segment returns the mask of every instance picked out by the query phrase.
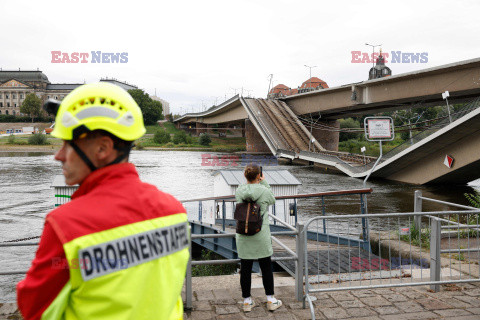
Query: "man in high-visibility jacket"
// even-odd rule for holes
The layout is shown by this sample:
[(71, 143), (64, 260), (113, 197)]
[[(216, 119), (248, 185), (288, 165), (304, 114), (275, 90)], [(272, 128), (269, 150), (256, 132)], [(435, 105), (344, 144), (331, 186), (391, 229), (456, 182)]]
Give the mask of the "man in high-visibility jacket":
[(55, 209), (47, 215), (38, 250), (25, 279), (17, 284), (18, 306), (25, 319), (183, 319), (183, 307), (181, 293), (189, 254), (188, 249), (189, 235), (185, 208), (172, 196), (161, 192), (154, 186), (141, 182), (134, 166), (127, 161), (133, 141), (141, 137), (145, 132), (141, 110), (130, 95), (119, 87), (105, 82), (80, 86), (71, 92), (61, 103), (56, 116), (56, 123), (52, 135), (65, 141), (62, 147), (56, 154), (55, 159), (61, 162), (67, 185), (80, 185), (69, 202)]

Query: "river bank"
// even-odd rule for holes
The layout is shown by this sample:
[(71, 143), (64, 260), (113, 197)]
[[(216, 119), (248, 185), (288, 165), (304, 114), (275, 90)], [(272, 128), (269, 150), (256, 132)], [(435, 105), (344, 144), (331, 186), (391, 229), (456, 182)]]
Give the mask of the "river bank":
[[(9, 145), (5, 144), (0, 146), (0, 153), (25, 152), (33, 152), (50, 153), (54, 154), (61, 146), (60, 144), (56, 145)], [(216, 148), (210, 147), (174, 147), (170, 148), (166, 147), (144, 147), (136, 150), (157, 151), (194, 151), (217, 152), (234, 152), (227, 147), (223, 148), (221, 146)]]

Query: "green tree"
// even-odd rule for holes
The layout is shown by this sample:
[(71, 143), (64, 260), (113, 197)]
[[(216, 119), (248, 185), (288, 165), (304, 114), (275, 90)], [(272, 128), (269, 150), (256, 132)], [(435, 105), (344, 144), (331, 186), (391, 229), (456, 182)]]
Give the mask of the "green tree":
[[(349, 118), (345, 119), (340, 119), (339, 121), (341, 130), (342, 129), (360, 129), (361, 128), (360, 123), (359, 121), (352, 118)], [(360, 139), (363, 133), (359, 130), (360, 131), (348, 132), (343, 132), (345, 131), (340, 132), (340, 136), (339, 140), (341, 141), (345, 141), (353, 139)]]
[(34, 120), (34, 118), (39, 116), (41, 112), (41, 108), (42, 102), (40, 98), (35, 94), (33, 93), (29, 93), (25, 98), (20, 108), (20, 112), (25, 114), (29, 114), (32, 119), (32, 124)]
[(133, 89), (128, 91), (129, 93), (139, 106), (142, 112), (143, 117), (145, 125), (152, 125), (157, 123), (157, 121), (163, 119), (162, 110), (163, 110), (161, 102), (151, 99), (149, 95), (140, 89)]

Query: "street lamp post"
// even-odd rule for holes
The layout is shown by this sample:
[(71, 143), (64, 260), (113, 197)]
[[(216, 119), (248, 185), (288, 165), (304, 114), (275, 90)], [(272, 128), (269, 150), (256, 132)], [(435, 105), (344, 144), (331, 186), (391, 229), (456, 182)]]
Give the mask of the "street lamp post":
[(318, 66), (313, 66), (303, 65), (306, 67), (310, 69), (310, 75), (309, 79), (311, 79), (311, 69), (316, 67)]
[(381, 45), (383, 44), (375, 45), (374, 45), (366, 43), (364, 44), (372, 47), (372, 67), (375, 67), (374, 54), (375, 47), (383, 46)]

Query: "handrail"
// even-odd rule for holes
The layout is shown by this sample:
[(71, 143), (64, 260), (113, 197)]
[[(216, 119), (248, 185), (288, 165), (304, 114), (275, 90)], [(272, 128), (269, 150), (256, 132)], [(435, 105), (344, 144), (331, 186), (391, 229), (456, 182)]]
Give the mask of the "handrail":
[(420, 196), (419, 199), (421, 199), (436, 203), (443, 204), (455, 207), (471, 210), (478, 210), (477, 208), (469, 206), (466, 206), (454, 203), (429, 198)]
[(405, 217), (426, 216), (430, 215), (437, 216), (441, 216), (455, 214), (459, 214), (480, 213), (480, 208), (475, 210), (471, 210), (465, 211), (460, 210), (450, 211), (441, 211), (419, 212), (392, 213), (360, 214), (348, 215), (343, 214), (341, 215), (320, 216), (314, 217), (305, 222), (305, 226), (308, 226), (312, 221), (317, 220), (335, 220), (347, 218), (368, 218), (399, 217)]
[[(373, 190), (370, 188), (363, 188), (361, 189), (342, 190), (336, 191), (330, 191), (317, 193), (303, 194), (292, 195), (284, 196), (276, 196), (275, 198), (279, 200), (282, 199), (287, 199), (306, 198), (326, 196), (332, 196), (352, 194), (367, 194), (372, 193)], [(180, 202), (206, 201), (213, 200), (235, 200), (235, 195), (230, 195), (228, 196), (210, 197), (202, 198), (187, 200), (180, 200)]]

